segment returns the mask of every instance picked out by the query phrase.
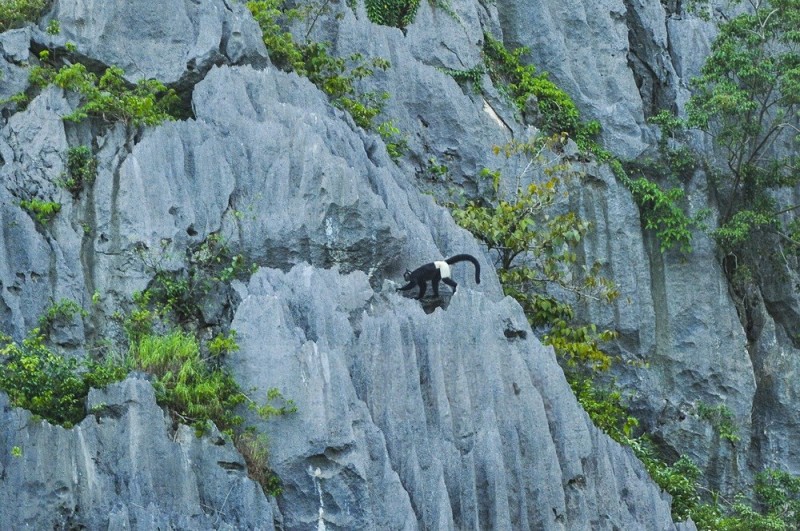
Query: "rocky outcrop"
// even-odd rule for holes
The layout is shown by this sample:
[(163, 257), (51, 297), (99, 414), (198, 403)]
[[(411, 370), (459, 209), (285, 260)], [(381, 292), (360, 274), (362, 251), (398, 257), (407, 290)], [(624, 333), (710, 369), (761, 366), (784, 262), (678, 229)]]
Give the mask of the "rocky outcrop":
[[(233, 321), (242, 349), (230, 364), (239, 381), (247, 386), (277, 387), (299, 400), (297, 415), (265, 424), (272, 441), (272, 464), (284, 482), (284, 494), (277, 500), (287, 527), (301, 529), (323, 520), (339, 528), (508, 529), (634, 529), (659, 529), (669, 525), (668, 507), (630, 452), (609, 441), (588, 420), (575, 401), (550, 349), (543, 348), (532, 334), (518, 305), (509, 298), (495, 302), (463, 283), (445, 311), (440, 308), (428, 316), (416, 302), (398, 297), (390, 284), (375, 294), (362, 271), (345, 275), (300, 264), (288, 272), (261, 270), (241, 292), (242, 301)], [(631, 511), (631, 507), (651, 507), (649, 513)]]
[[(69, 298), (92, 312), (57, 332), (58, 346), (80, 356), (98, 340), (120, 337), (113, 315), (152, 279), (154, 267), (178, 270), (186, 265), (186, 251), (216, 233), (262, 269), (237, 287), (230, 313), (242, 347), (229, 361), (243, 387), (278, 388), (300, 406), (297, 414), (259, 424), (271, 437), (273, 465), (285, 484), (273, 506), (246, 477), (228, 442), (216, 435), (196, 440), (184, 427), (172, 434), (144, 381), (133, 379), (89, 399), (101, 409), (71, 431), (51, 426), (3, 403), (0, 520), (45, 527), (61, 525), (198, 528), (223, 527), (304, 529), (322, 523), (330, 529), (427, 528), (670, 529), (669, 503), (631, 455), (594, 428), (577, 405), (550, 350), (538, 343), (517, 306), (503, 296), (487, 256), (420, 187), (445, 195), (455, 185), (480, 193), (479, 170), (511, 164), (492, 153), (492, 146), (523, 135), (523, 126), (487, 78), (480, 93), (459, 85), (443, 69), (470, 69), (480, 62), (483, 30), (530, 49), (530, 60), (571, 93), (587, 116), (604, 122), (606, 144), (625, 157), (645, 152), (652, 135), (644, 119), (663, 104), (683, 105), (687, 78), (699, 68), (698, 50), (708, 44), (714, 26), (643, 1), (498, 3), (450, 2), (451, 13), (422, 2), (417, 21), (404, 32), (370, 23), (362, 6), (335, 3), (310, 33), (342, 57), (354, 52), (389, 58), (393, 67), (361, 82), (364, 90), (389, 90), (385, 113), (405, 135), (409, 152), (395, 164), (378, 135), (360, 129), (306, 79), (271, 68), (256, 26), (241, 5), (229, 2), (170, 2), (155, 13), (147, 2), (115, 2), (101, 9), (69, 0), (55, 2), (48, 18), (58, 18), (63, 33), (50, 37), (39, 26), (0, 35), (1, 98), (27, 87), (25, 63), (43, 46), (60, 50), (69, 40), (92, 66), (120, 65), (131, 81), (154, 76), (175, 86), (191, 103), (193, 118), (139, 131), (117, 124), (65, 124), (61, 118), (76, 108), (75, 96), (50, 87), (18, 113), (6, 104), (0, 131), (0, 327), (21, 340), (51, 301)], [(651, 366), (619, 373), (621, 383), (639, 391), (635, 409), (670, 452), (691, 454), (717, 485), (726, 489), (771, 459), (792, 463), (791, 437), (798, 425), (790, 405), (797, 391), (781, 374), (791, 374), (792, 341), (785, 325), (765, 324), (759, 358), (753, 358), (709, 241), (698, 235), (692, 256), (661, 255), (650, 235), (642, 233), (636, 205), (607, 168), (587, 164), (573, 204), (596, 228), (584, 255), (601, 261), (623, 294), (615, 307), (587, 307), (587, 316), (622, 333), (613, 353)], [(481, 259), (484, 281), (477, 287), (465, 271), (455, 268), (460, 291), (431, 314), (392, 292), (402, 269), (465, 251)], [(76, 198), (59, 186), (69, 146), (90, 145), (99, 162), (96, 183)], [(733, 447), (693, 414), (698, 401), (731, 407), (743, 441)], [(62, 211), (46, 226), (18, 206), (21, 198), (59, 202)], [(448, 166), (446, 182), (423, 182), (430, 158)], [(689, 190), (693, 209), (709, 203), (700, 177)], [(767, 298), (775, 311), (795, 307), (775, 293)]]
[(144, 379), (131, 377), (102, 391), (92, 390), (86, 403), (91, 414), (78, 425), (68, 430), (33, 418), (29, 412), (9, 406), (6, 394), (0, 393), (0, 517), (5, 528), (92, 529), (274, 529), (272, 508), (258, 484), (247, 477), (245, 463), (229, 439), (214, 430), (208, 435), (196, 437), (195, 430), (183, 425), (173, 432), (170, 420), (157, 405), (152, 386)]

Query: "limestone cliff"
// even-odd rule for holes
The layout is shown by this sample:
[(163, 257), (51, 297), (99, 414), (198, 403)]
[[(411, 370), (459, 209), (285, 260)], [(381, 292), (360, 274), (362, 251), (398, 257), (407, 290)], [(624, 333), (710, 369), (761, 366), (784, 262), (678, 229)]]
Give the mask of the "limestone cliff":
[[(269, 500), (244, 473), (243, 461), (219, 433), (197, 438), (185, 427), (172, 434), (145, 379), (132, 378), (89, 396), (98, 411), (70, 430), (52, 426), (0, 400), (0, 521), (23, 527), (367, 529), (669, 529), (694, 527), (671, 522), (669, 502), (633, 456), (594, 427), (575, 400), (551, 350), (540, 345), (517, 304), (503, 296), (492, 265), (476, 241), (424, 192), (419, 179), (430, 156), (447, 162), (451, 185), (477, 191), (479, 169), (503, 164), (490, 148), (522, 135), (526, 127), (486, 77), (482, 94), (462, 89), (444, 69), (469, 69), (479, 63), (484, 32), (531, 49), (530, 59), (568, 90), (587, 116), (603, 121), (605, 143), (623, 157), (645, 153), (655, 137), (645, 119), (660, 107), (681, 107), (714, 28), (691, 15), (666, 11), (659, 1), (450, 1), (447, 11), (425, 1), (407, 31), (372, 24), (361, 3), (333, 3), (314, 27), (299, 29), (343, 57), (355, 52), (388, 58), (392, 67), (363, 82), (366, 89), (389, 91), (385, 112), (406, 136), (407, 154), (394, 162), (379, 135), (362, 130), (307, 79), (275, 68), (244, 5), (224, 0), (113, 1), (102, 4), (58, 0), (38, 24), (0, 34), (1, 98), (27, 87), (27, 65), (42, 48), (63, 52), (70, 41), (87, 64), (123, 67), (130, 81), (156, 77), (180, 91), (192, 118), (135, 130), (120, 124), (67, 123), (61, 119), (78, 105), (74, 95), (50, 86), (18, 113), (6, 105), (0, 125), (0, 330), (20, 340), (52, 301), (69, 298), (92, 310), (54, 336), (61, 349), (84, 356), (94, 344), (123, 337), (111, 316), (153, 277), (142, 256), (162, 256), (172, 270), (185, 266), (186, 250), (217, 233), (260, 267), (204, 316), (237, 329), (241, 349), (226, 361), (242, 386), (262, 392), (276, 386), (299, 405), (297, 414), (257, 424), (271, 438), (271, 464), (284, 483), (284, 494)], [(766, 376), (793, 371), (785, 325), (768, 321), (759, 344), (749, 346), (710, 242), (698, 233), (691, 258), (660, 254), (650, 235), (642, 233), (637, 207), (607, 167), (585, 164), (586, 184), (574, 198), (576, 209), (596, 226), (585, 256), (601, 261), (624, 295), (614, 308), (586, 308), (592, 319), (622, 332), (614, 348), (626, 359), (647, 359), (651, 368), (620, 373), (621, 382), (640, 391), (635, 407), (670, 449), (696, 457), (722, 487), (772, 458), (795, 468), (788, 442), (799, 419), (791, 410), (792, 385)], [(485, 277), (478, 287), (458, 268), (459, 289), (446, 308), (429, 313), (393, 291), (404, 269), (462, 251), (480, 257)], [(698, 401), (725, 401), (746, 434), (735, 449), (727, 446), (687, 411)], [(88, 192), (76, 198), (57, 184), (65, 170), (67, 148), (89, 144), (98, 160), (97, 180)], [(58, 202), (62, 209), (51, 223), (42, 226), (18, 205), (30, 196)], [(702, 177), (689, 188), (692, 206), (708, 204)], [(43, 30), (55, 18), (62, 29), (55, 37)], [(772, 307), (797, 306), (772, 293)], [(784, 412), (779, 426), (769, 419)]]

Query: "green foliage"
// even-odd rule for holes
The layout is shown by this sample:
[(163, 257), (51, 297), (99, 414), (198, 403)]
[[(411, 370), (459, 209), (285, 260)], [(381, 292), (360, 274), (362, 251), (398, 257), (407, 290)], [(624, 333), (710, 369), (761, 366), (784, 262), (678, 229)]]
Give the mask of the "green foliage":
[(173, 89), (169, 89), (155, 79), (142, 79), (132, 88), (124, 78), (124, 71), (118, 67), (109, 67), (99, 79), (92, 73), (88, 72), (82, 64), (78, 63), (73, 65), (62, 67), (54, 76), (53, 83), (62, 88), (76, 92), (85, 97), (86, 102), (64, 119), (80, 122), (90, 116), (96, 116), (105, 121), (117, 121), (137, 126), (143, 125), (152, 126), (174, 119), (174, 115), (179, 99)]
[[(599, 331), (592, 325), (575, 325), (572, 305), (555, 297), (552, 293), (565, 293), (609, 301), (619, 295), (613, 284), (598, 275), (600, 265), (579, 266), (577, 248), (590, 226), (571, 212), (555, 213), (558, 201), (567, 197), (563, 180), (571, 178), (568, 165), (557, 164), (547, 169), (553, 176), (546, 182), (521, 185), (523, 175), (518, 176), (510, 194), (502, 191), (503, 180), (500, 172), (484, 171), (484, 177), (491, 180), (491, 192), (483, 198), (458, 206), (453, 205), (452, 213), (456, 222), (477, 237), (496, 258), (499, 277), (505, 292), (520, 302), (532, 326), (543, 333), (545, 342), (554, 346), (561, 359), (568, 367), (604, 371), (610, 364), (610, 358), (600, 350), (599, 343), (615, 337), (612, 331)], [(513, 143), (495, 150), (510, 157), (521, 156), (529, 160), (528, 168), (546, 149), (555, 147), (566, 138), (559, 135), (549, 138), (535, 138), (525, 143)]]
[(168, 407), (180, 421), (191, 425), (201, 432), (206, 429), (209, 421), (214, 422), (221, 431), (229, 431), (243, 422), (243, 418), (234, 412), (235, 407), (247, 401), (234, 379), (225, 371), (208, 365), (200, 356), (200, 345), (193, 336), (179, 331), (175, 331), (165, 335), (144, 335), (131, 346), (131, 358), (136, 368), (146, 371), (156, 377), (154, 385), (159, 403)]
[(39, 329), (45, 334), (49, 333), (55, 326), (69, 323), (73, 321), (75, 317), (87, 317), (89, 313), (73, 300), (67, 299), (62, 299), (57, 302), (53, 302), (46, 310), (39, 320)]
[(648, 439), (642, 438), (630, 441), (634, 452), (644, 465), (652, 479), (664, 490), (672, 496), (672, 516), (675, 521), (684, 521), (688, 518), (696, 516), (696, 510), (699, 506), (701, 498), (698, 492), (699, 486), (698, 482), (701, 475), (700, 469), (686, 456), (681, 456), (673, 465), (669, 465), (656, 457), (655, 453)]
[(251, 430), (246, 430), (238, 434), (234, 439), (235, 445), (243, 457), (247, 465), (249, 476), (261, 485), (265, 493), (271, 496), (279, 496), (282, 492), (282, 485), (278, 476), (268, 468), (269, 450), (267, 437), (263, 434), (258, 434)]
[(11, 29), (25, 25), (27, 23), (36, 21), (43, 15), (49, 4), (48, 0), (0, 0), (0, 33), (4, 32)]
[[(65, 120), (79, 122), (91, 116), (110, 122), (116, 121), (137, 126), (145, 125), (150, 126), (157, 125), (174, 118), (179, 99), (174, 90), (166, 87), (158, 80), (141, 80), (135, 85), (131, 86), (124, 78), (124, 71), (118, 67), (109, 67), (99, 78), (80, 62), (62, 67), (58, 70), (47, 65), (31, 68), (30, 79), (33, 86), (44, 87), (52, 83), (61, 88), (81, 95), (84, 102), (72, 113), (64, 117)], [(40, 59), (45, 62), (49, 60), (49, 53), (45, 51), (40, 53)]]
[(22, 448), (18, 446), (13, 446), (11, 452), (12, 457), (19, 458), (23, 456)]
[(29, 200), (20, 200), (19, 206), (30, 213), (41, 225), (47, 225), (60, 211), (62, 205), (56, 202), (38, 200), (34, 198)]
[(295, 41), (291, 33), (283, 27), (281, 23), (282, 19), (296, 18), (298, 14), (297, 10), (291, 11), (282, 9), (283, 3), (279, 0), (267, 0), (265, 1), (250, 1), (245, 4), (262, 30), (263, 40), (270, 55), (270, 60), (279, 68), (286, 70), (294, 70), (300, 75), (305, 75), (305, 69), (303, 56), (301, 48)]
[(373, 23), (388, 26), (404, 29), (413, 22), (420, 4), (420, 0), (365, 0), (365, 5), (368, 17)]
[(732, 445), (740, 440), (732, 411), (726, 405), (722, 404), (715, 406), (711, 406), (702, 402), (697, 405), (697, 413), (699, 417), (709, 422), (722, 439), (728, 440)]
[(212, 422), (224, 433), (230, 435), (246, 461), (250, 477), (259, 482), (267, 494), (276, 495), (280, 494), (280, 481), (268, 467), (268, 447), (266, 437), (255, 433), (252, 428), (242, 429), (244, 418), (236, 411), (244, 405), (264, 419), (296, 412), (297, 408), (292, 400), (284, 398), (278, 389), (270, 388), (263, 403), (258, 403), (244, 393), (231, 375), (218, 362), (219, 356), (238, 350), (233, 332), (226, 336), (221, 335), (210, 341), (209, 350), (213, 355), (213, 359), (203, 359), (200, 354), (200, 344), (194, 336), (180, 331), (174, 330), (164, 335), (146, 334), (131, 338), (130, 358), (134, 366), (155, 376), (154, 385), (158, 402), (169, 410), (175, 420), (192, 425), (200, 436)]
[(780, 230), (780, 222), (775, 216), (770, 213), (762, 211), (747, 209), (743, 209), (733, 214), (729, 220), (711, 233), (715, 240), (722, 249), (727, 252), (732, 252), (746, 245), (753, 240), (756, 234), (767, 229)]
[(95, 182), (97, 171), (97, 160), (93, 155), (90, 148), (84, 145), (71, 148), (67, 151), (67, 172), (61, 184), (76, 197), (86, 186), (90, 186)]
[(215, 357), (223, 356), (236, 351), (240, 348), (239, 347), (236, 341), (236, 333), (234, 329), (225, 334), (221, 333), (214, 336), (208, 343), (208, 349), (210, 354)]
[(275, 65), (287, 71), (293, 71), (302, 76), (306, 77), (328, 96), (333, 104), (350, 113), (357, 125), (367, 129), (372, 129), (374, 118), (382, 112), (384, 101), (389, 97), (387, 93), (359, 92), (357, 85), (359, 80), (374, 75), (376, 70), (386, 70), (389, 66), (389, 61), (381, 58), (368, 59), (357, 53), (346, 58), (334, 57), (329, 52), (327, 44), (308, 41), (304, 43), (298, 43), (289, 31), (284, 27), (289, 21), (301, 18), (304, 14), (298, 9), (286, 9), (280, 0), (260, 0), (247, 2), (247, 6), (260, 26), (265, 44)]
[(377, 131), (384, 141), (388, 153), (393, 160), (399, 159), (407, 151), (407, 143), (406, 139), (398, 128), (394, 125), (392, 121), (386, 121), (378, 125)]
[(423, 172), (424, 177), (431, 181), (447, 181), (449, 177), (449, 169), (446, 165), (439, 162), (436, 157), (431, 156), (428, 160), (428, 163)]
[(446, 74), (451, 76), (458, 84), (467, 84), (471, 85), (476, 89), (480, 88), (483, 76), (486, 72), (486, 66), (482, 63), (480, 63), (469, 69), (463, 70), (459, 70), (447, 68), (437, 68), (441, 71)]
[(633, 435), (633, 431), (639, 424), (638, 420), (629, 414), (621, 391), (613, 386), (601, 387), (590, 377), (571, 372), (567, 374), (569, 383), (578, 401), (590, 417), (595, 425), (615, 440), (623, 444), (627, 443)]
[[(730, 244), (757, 243), (758, 234), (783, 232), (781, 223), (765, 222), (767, 218), (779, 218), (770, 192), (777, 188), (796, 184), (800, 178), (793, 155), (778, 157), (772, 150), (775, 141), (781, 137), (798, 141), (800, 100), (800, 6), (799, 0), (764, 0), (752, 4), (752, 8), (721, 24), (719, 33), (699, 77), (692, 81), (693, 94), (687, 106), (688, 125), (709, 133), (724, 161), (725, 174), (716, 187), (724, 209), (720, 221), (722, 235), (718, 238), (724, 246)], [(753, 211), (737, 218), (737, 214), (745, 210)]]
[(639, 207), (641, 216), (645, 229), (653, 230), (659, 240), (661, 253), (676, 248), (685, 253), (691, 252), (692, 229), (697, 221), (687, 216), (679, 204), (685, 202), (685, 194), (681, 188), (674, 187), (665, 191), (656, 183), (642, 176), (633, 180), (628, 176), (620, 162), (615, 160), (611, 164), (616, 176), (631, 192), (635, 201)]
[(0, 366), (0, 388), (8, 394), (12, 404), (29, 410), (33, 413), (55, 424), (70, 427), (86, 417), (85, 400), (91, 387), (100, 388), (123, 378), (128, 373), (122, 366), (111, 362), (105, 364), (89, 361), (80, 362), (74, 358), (67, 358), (51, 351), (44, 343), (44, 337), (38, 329), (33, 329), (22, 344), (15, 343), (9, 336), (0, 335), (0, 358), (3, 362)]
[(53, 19), (48, 22), (46, 29), (46, 34), (53, 36), (57, 35), (61, 32), (60, 23), (57, 19)]
[[(800, 529), (800, 477), (794, 476), (782, 471), (773, 469), (768, 469), (756, 475), (756, 483), (754, 489), (758, 502), (763, 509), (763, 517), (772, 518), (785, 523), (785, 529)], [(751, 529), (758, 529), (754, 525)]]
[(593, 121), (586, 123), (581, 122), (579, 112), (569, 95), (548, 79), (547, 73), (536, 73), (535, 66), (522, 64), (522, 58), (529, 50), (524, 47), (509, 52), (500, 41), (485, 32), (483, 50), (485, 57), (484, 64), (494, 84), (499, 87), (506, 87), (514, 104), (520, 112), (524, 112), (530, 100), (535, 101), (540, 115), (537, 125), (549, 133), (567, 133), (583, 147), (600, 131), (600, 122)]
[(201, 318), (201, 306), (206, 296), (216, 288), (237, 278), (244, 278), (252, 272), (254, 266), (248, 266), (243, 255), (233, 253), (220, 235), (212, 234), (198, 246), (188, 251), (187, 261), (189, 267), (176, 270), (165, 269), (160, 263), (164, 256), (152, 257), (142, 257), (148, 260), (147, 264), (154, 272), (154, 278), (145, 293), (136, 296), (137, 311), (128, 316), (128, 321), (126, 325), (132, 335), (148, 332), (155, 316), (152, 312), (162, 315), (170, 314), (178, 324), (184, 324)]

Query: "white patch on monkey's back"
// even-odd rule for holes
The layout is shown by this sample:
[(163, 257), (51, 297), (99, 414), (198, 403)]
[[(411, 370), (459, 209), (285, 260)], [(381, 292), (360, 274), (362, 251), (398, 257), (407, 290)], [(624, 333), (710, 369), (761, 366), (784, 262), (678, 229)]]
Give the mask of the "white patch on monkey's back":
[(450, 278), (451, 273), (450, 269), (450, 265), (445, 261), (434, 261), (435, 266), (440, 272), (441, 278)]

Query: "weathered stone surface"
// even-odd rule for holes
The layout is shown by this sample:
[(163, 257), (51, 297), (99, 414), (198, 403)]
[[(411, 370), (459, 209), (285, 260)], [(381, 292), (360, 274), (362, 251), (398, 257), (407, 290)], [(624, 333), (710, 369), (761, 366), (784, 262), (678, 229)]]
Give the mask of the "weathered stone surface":
[(4, 526), (10, 529), (37, 528), (135, 529), (274, 529), (271, 505), (258, 484), (247, 478), (244, 462), (230, 441), (216, 432), (197, 439), (193, 429), (182, 426), (172, 435), (169, 420), (157, 405), (151, 385), (145, 380), (132, 377), (103, 391), (91, 391), (87, 406), (95, 412), (70, 430), (31, 418), (30, 412), (10, 407), (6, 394), (0, 394), (0, 516)]
[[(543, 348), (532, 334), (518, 305), (508, 298), (495, 302), (464, 284), (452, 298), (448, 309), (426, 315), (416, 302), (393, 295), (390, 285), (382, 294), (373, 292), (363, 272), (343, 274), (299, 264), (288, 273), (261, 269), (241, 291), (242, 300), (233, 322), (242, 348), (230, 364), (239, 382), (265, 390), (274, 386), (298, 403), (297, 414), (265, 423), (272, 442), (272, 464), (284, 481), (284, 494), (278, 499), (286, 529), (305, 529), (317, 522), (346, 529), (447, 529), (672, 528), (668, 506), (632, 455), (600, 434), (577, 405), (551, 350)], [(630, 511), (630, 507), (649, 507), (648, 511)]]
[(146, 0), (118, 0), (104, 3), (101, 10), (95, 4), (74, 0), (58, 0), (40, 27), (45, 28), (48, 19), (59, 20), (61, 31), (55, 37), (42, 31), (36, 31), (36, 40), (50, 47), (74, 43), (80, 55), (110, 65), (120, 66), (130, 81), (155, 78), (167, 84), (197, 82), (213, 65), (247, 63), (264, 65), (267, 57), (260, 30), (252, 17), (245, 16), (246, 9), (243, 3), (218, 0), (198, 2), (187, 0), (170, 0), (156, 4)]
[[(117, 396), (122, 418), (92, 417), (70, 432), (30, 420), (21, 412), (5, 412), (36, 447), (22, 445), (25, 468), (34, 467), (42, 484), (28, 484), (0, 502), (32, 507), (19, 516), (36, 527), (74, 521), (92, 527), (270, 527), (273, 517), (289, 528), (309, 528), (323, 520), (329, 528), (671, 528), (668, 505), (632, 457), (593, 428), (576, 404), (550, 352), (536, 342), (517, 307), (504, 298), (482, 249), (432, 199), (417, 192), (431, 157), (448, 166), (449, 181), (435, 192), (445, 195), (453, 183), (480, 192), (479, 170), (505, 166), (490, 148), (523, 134), (508, 105), (486, 80), (480, 96), (437, 68), (468, 69), (478, 64), (483, 30), (490, 30), (511, 45), (530, 45), (532, 61), (568, 90), (588, 116), (604, 122), (607, 145), (623, 156), (642, 153), (651, 137), (644, 117), (673, 97), (681, 109), (687, 77), (697, 71), (714, 26), (663, 12), (657, 2), (620, 1), (481, 5), (467, 0), (449, 3), (457, 17), (425, 3), (407, 32), (370, 23), (360, 4), (355, 14), (342, 2), (316, 25), (311, 37), (329, 40), (334, 53), (387, 57), (393, 68), (364, 81), (362, 89), (390, 91), (385, 113), (407, 137), (410, 152), (395, 165), (377, 134), (361, 130), (306, 80), (268, 67), (257, 29), (240, 4), (201, 2), (116, 2), (102, 8), (69, 0), (57, 2), (33, 34), (38, 47), (76, 42), (79, 53), (94, 62), (122, 65), (131, 80), (152, 76), (193, 91), (195, 119), (134, 132), (121, 125), (64, 126), (60, 117), (75, 108), (75, 97), (50, 88), (0, 129), (0, 217), (0, 327), (20, 340), (51, 301), (72, 298), (94, 312), (86, 321), (76, 320), (60, 342), (77, 350), (113, 332), (110, 316), (151, 280), (154, 268), (176, 269), (185, 265), (186, 249), (217, 233), (264, 268), (239, 292), (244, 299), (234, 321), (244, 347), (231, 361), (243, 384), (254, 383), (262, 393), (274, 384), (299, 403), (299, 413), (264, 424), (272, 439), (274, 464), (286, 486), (273, 512), (238, 470), (220, 472), (212, 440), (181, 436), (175, 444), (143, 388), (133, 402)], [(649, 236), (642, 236), (636, 206), (607, 169), (595, 169), (575, 201), (597, 230), (585, 248), (587, 257), (600, 259), (621, 287), (622, 299), (613, 308), (590, 308), (592, 319), (620, 330), (619, 354), (651, 363), (648, 370), (623, 372), (620, 381), (640, 391), (636, 409), (663, 438), (665, 447), (694, 456), (718, 486), (731, 485), (746, 460), (730, 469), (713, 469), (729, 448), (690, 412), (698, 401), (729, 405), (743, 431), (734, 458), (748, 452), (749, 427), (766, 432), (751, 467), (777, 459), (795, 462), (795, 387), (784, 378), (794, 372), (786, 329), (766, 323), (756, 386), (738, 322), (710, 243), (701, 237), (687, 263), (677, 256), (661, 258)], [(462, 251), (476, 255), (483, 262), (484, 281), (476, 287), (465, 269), (454, 269), (461, 288), (448, 307), (426, 315), (417, 304), (390, 293), (403, 269)], [(68, 146), (91, 145), (100, 165), (95, 185), (76, 198), (58, 186)], [(12, 74), (9, 92), (27, 84), (19, 63), (27, 59), (27, 30), (0, 35), (1, 67)], [(89, 475), (84, 438), (101, 434), (109, 448), (99, 483), (115, 497), (99, 499), (84, 474)], [(45, 228), (18, 206), (19, 199), (32, 197), (60, 202), (63, 211)], [(17, 487), (25, 480), (10, 454), (16, 431), (3, 428), (1, 465)], [(161, 468), (181, 479), (169, 502), (145, 490), (165, 481)], [(41, 31), (50, 18), (61, 21), (62, 34), (52, 38)], [(234, 477), (240, 505), (226, 501)], [(708, 201), (699, 187), (691, 203), (702, 208)], [(775, 294), (769, 297), (775, 308), (792, 307)], [(134, 475), (139, 469), (153, 472), (149, 479)]]
[[(595, 226), (585, 246), (589, 263), (596, 260), (604, 264), (604, 274), (617, 281), (621, 296), (613, 305), (593, 305), (586, 317), (601, 326), (616, 330), (621, 334), (612, 353), (620, 355), (623, 363), (617, 365), (618, 382), (633, 393), (634, 412), (674, 457), (684, 453), (705, 469), (707, 482), (716, 488), (733, 490), (750, 476), (746, 463), (750, 445), (749, 436), (756, 383), (745, 336), (717, 259), (713, 242), (702, 232), (695, 232), (689, 256), (673, 251), (661, 254), (656, 236), (639, 230), (638, 210), (626, 189), (615, 180), (608, 168), (586, 167), (590, 186), (583, 186), (574, 201), (578, 212)], [(700, 405), (729, 407), (742, 439), (734, 447), (718, 436), (707, 421), (699, 418), (698, 409)], [(696, 184), (690, 187), (689, 202), (697, 208), (704, 204), (705, 188)]]
[[(0, 33), (0, 81), (0, 102), (5, 100), (23, 91), (27, 86), (27, 71), (22, 65), (29, 60), (30, 29), (24, 28)], [(0, 105), (0, 108), (13, 104)]]

